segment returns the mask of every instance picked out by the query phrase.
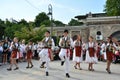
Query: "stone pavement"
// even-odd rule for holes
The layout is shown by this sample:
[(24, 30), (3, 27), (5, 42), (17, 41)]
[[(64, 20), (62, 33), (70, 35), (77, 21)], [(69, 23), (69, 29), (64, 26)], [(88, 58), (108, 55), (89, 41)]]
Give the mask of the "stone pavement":
[(32, 69), (27, 69), (25, 68), (27, 64), (26, 62), (20, 63), (19, 64), (20, 69), (16, 71), (12, 70), (14, 71), (7, 71), (6, 68), (8, 68), (8, 65), (6, 65), (0, 66), (0, 80), (120, 80), (120, 64), (112, 64), (111, 68), (112, 74), (108, 74), (105, 70), (106, 66), (106, 63), (104, 62), (99, 62), (99, 63), (94, 65), (94, 67), (95, 71), (93, 72), (87, 70), (88, 64), (83, 62), (81, 65), (81, 68), (82, 66), (83, 70), (78, 70), (74, 69), (73, 65), (75, 64), (71, 61), (70, 74), (71, 78), (66, 78), (65, 75), (64, 70), (64, 66), (62, 66), (60, 65), (60, 61), (56, 61), (50, 62), (50, 67), (49, 74), (50, 74), (47, 78), (45, 75), (45, 71), (46, 70), (42, 69), (39, 68), (40, 64), (39, 66), (39, 61), (33, 60), (34, 66)]

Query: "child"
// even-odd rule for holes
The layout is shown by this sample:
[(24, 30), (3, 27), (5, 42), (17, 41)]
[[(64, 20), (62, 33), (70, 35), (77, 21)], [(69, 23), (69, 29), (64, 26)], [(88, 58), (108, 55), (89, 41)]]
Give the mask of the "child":
[[(31, 40), (30, 40), (28, 45), (26, 46), (26, 50), (27, 52), (26, 57), (28, 64), (29, 65), (25, 68), (32, 68), (33, 66), (32, 60), (33, 52), (33, 44)], [(31, 67), (30, 65), (31, 63)]]

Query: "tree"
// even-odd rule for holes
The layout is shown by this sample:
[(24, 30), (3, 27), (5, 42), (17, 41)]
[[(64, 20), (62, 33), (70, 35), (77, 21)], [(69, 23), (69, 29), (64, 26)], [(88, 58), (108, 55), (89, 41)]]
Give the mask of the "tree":
[(6, 25), (3, 23), (5, 22), (0, 19), (0, 39), (2, 39), (3, 34), (4, 36), (4, 32)]
[(74, 19), (70, 19), (72, 20), (67, 24), (70, 26), (78, 26), (83, 24), (83, 23), (78, 21)]
[(12, 38), (14, 37), (15, 30), (16, 31), (20, 31), (23, 26), (24, 28), (24, 25), (22, 24), (12, 24), (11, 26), (7, 26), (5, 29), (5, 36)]
[(56, 20), (52, 22), (56, 25), (54, 26), (65, 26), (65, 24), (63, 22)]
[[(39, 26), (43, 25), (43, 23), (47, 23), (44, 21), (47, 21), (48, 23), (49, 18), (47, 14), (45, 12), (41, 12), (43, 13), (40, 13), (36, 16), (35, 21), (35, 27), (41, 27)], [(44, 25), (45, 25), (46, 24), (44, 24)]]
[(106, 3), (104, 11), (106, 12), (108, 16), (120, 16), (120, 0), (107, 0)]
[(18, 24), (22, 24), (28, 26), (28, 24), (26, 20), (25, 19), (21, 19), (18, 23)]
[(20, 29), (22, 30), (18, 31), (15, 31), (15, 32), (14, 36), (18, 37), (20, 40), (23, 39), (24, 39), (28, 42), (30, 40), (35, 41), (33, 42), (40, 41), (43, 39), (45, 31), (46, 31), (46, 29), (44, 25), (43, 25), (41, 26), (39, 27), (41, 28), (36, 28), (36, 29), (31, 26), (29, 27), (24, 27)]

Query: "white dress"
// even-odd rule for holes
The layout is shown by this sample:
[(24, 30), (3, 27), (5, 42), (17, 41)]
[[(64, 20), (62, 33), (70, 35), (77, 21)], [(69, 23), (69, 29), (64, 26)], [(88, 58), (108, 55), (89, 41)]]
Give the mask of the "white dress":
[(95, 49), (96, 49), (95, 44), (94, 42), (90, 43), (90, 42), (86, 44), (86, 51), (87, 49), (86, 53), (86, 57), (85, 62), (90, 63), (97, 63), (98, 61), (96, 54), (96, 50), (94, 53), (94, 57), (90, 57), (89, 52), (88, 48), (89, 49), (91, 47)]
[[(82, 62), (83, 60), (82, 53), (83, 55), (82, 49), (81, 52), (81, 56), (79, 57), (80, 56), (76, 56), (76, 49), (75, 51), (76, 42), (78, 41), (74, 41), (73, 45), (74, 44), (73, 58), (73, 61), (78, 62)], [(81, 50), (82, 48), (82, 43), (80, 43), (80, 40), (78, 45), (81, 46)]]

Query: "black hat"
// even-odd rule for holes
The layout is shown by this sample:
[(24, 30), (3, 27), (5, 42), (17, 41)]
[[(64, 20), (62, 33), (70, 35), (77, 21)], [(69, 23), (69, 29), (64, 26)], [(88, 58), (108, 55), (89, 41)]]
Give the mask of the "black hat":
[(65, 28), (64, 33), (68, 33), (68, 30), (66, 29)]

